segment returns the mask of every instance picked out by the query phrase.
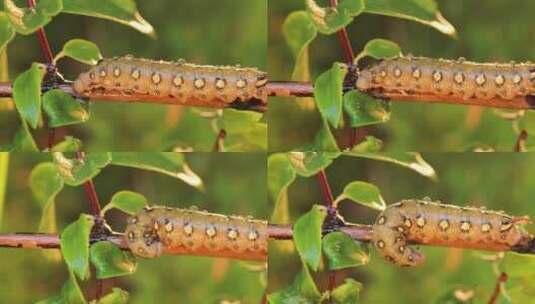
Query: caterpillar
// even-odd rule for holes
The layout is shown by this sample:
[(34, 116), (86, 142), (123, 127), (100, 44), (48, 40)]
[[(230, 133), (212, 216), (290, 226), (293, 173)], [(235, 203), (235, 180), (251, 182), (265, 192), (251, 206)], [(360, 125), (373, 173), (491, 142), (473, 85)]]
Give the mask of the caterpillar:
[(428, 199), (422, 200), (405, 200), (389, 206), (379, 214), (373, 226), (373, 233), (372, 242), (380, 254), (389, 261), (400, 266), (418, 266), (425, 262), (425, 255), (413, 248), (408, 246), (409, 242), (421, 244), (501, 251), (508, 250), (526, 243), (533, 237), (519, 226), (531, 222), (527, 216), (510, 216), (501, 211), (492, 211), (480, 208), (466, 207), (461, 207), (433, 202)]
[(255, 68), (244, 68), (237, 66), (216, 66), (191, 64), (181, 60), (170, 62), (136, 58), (131, 55), (105, 59), (88, 71), (80, 74), (73, 83), (73, 89), (76, 94), (87, 97), (108, 99), (112, 97), (124, 100), (149, 100), (156, 99), (167, 103), (213, 107), (230, 107), (240, 109), (259, 109), (265, 107), (267, 103), (267, 74)]
[(489, 100), (494, 98), (498, 99), (511, 100), (516, 97), (529, 96), (535, 96), (535, 63), (479, 63), (467, 61), (462, 58), (455, 60), (450, 60), (408, 56), (380, 61), (358, 71), (354, 84), (357, 89), (361, 91), (396, 92), (408, 95), (420, 94), (449, 95), (463, 100), (474, 99)]
[(124, 235), (126, 243), (134, 255), (146, 258), (158, 258), (162, 253), (175, 254), (190, 254), (245, 259), (263, 260), (267, 259), (267, 221), (253, 219), (249, 217), (231, 216), (209, 213), (205, 211), (200, 211), (195, 208), (185, 209), (172, 208), (159, 206), (146, 207), (137, 214), (127, 219), (127, 224)]

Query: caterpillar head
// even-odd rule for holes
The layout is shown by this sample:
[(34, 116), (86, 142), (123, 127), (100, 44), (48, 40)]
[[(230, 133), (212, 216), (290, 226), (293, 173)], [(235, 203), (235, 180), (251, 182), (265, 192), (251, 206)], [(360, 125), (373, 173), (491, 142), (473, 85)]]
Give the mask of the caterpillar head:
[(163, 251), (163, 246), (158, 235), (157, 230), (155, 227), (156, 222), (150, 215), (150, 209), (146, 209), (145, 211), (131, 217), (127, 221), (127, 226), (125, 230), (125, 237), (127, 245), (134, 254), (146, 258), (155, 258), (160, 256)]

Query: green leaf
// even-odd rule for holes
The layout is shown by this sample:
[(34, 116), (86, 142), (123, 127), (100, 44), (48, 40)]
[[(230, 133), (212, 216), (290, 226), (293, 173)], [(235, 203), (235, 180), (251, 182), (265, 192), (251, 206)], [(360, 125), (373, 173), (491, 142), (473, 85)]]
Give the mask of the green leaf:
[(58, 14), (62, 8), (62, 0), (42, 0), (38, 1), (34, 9), (26, 8), (20, 8), (11, 0), (4, 0), (4, 7), (5, 11), (8, 15), (10, 21), (16, 31), (24, 35), (32, 33), (52, 20), (52, 17)]
[(0, 230), (2, 226), (3, 215), (5, 200), (7, 183), (8, 179), (9, 155), (9, 153), (4, 152), (0, 152)]
[[(368, 42), (365, 46), (363, 52), (366, 56), (370, 56), (376, 59), (389, 59), (398, 57), (402, 55), (400, 47), (395, 43), (389, 40), (381, 39), (373, 39)], [(358, 56), (361, 57), (361, 55)]]
[(346, 278), (345, 283), (336, 287), (331, 293), (331, 298), (334, 304), (355, 304), (359, 303), (359, 295), (362, 288), (362, 284), (355, 280), (351, 278)]
[(42, 211), (41, 219), (39, 225), (38, 231), (45, 233), (53, 233), (57, 232), (55, 204), (55, 198), (59, 192), (63, 189), (64, 183), (63, 179), (60, 175), (55, 165), (50, 162), (45, 162), (37, 165), (31, 172), (29, 181), (32, 192), (35, 199), (38, 203)]
[(334, 270), (358, 266), (367, 264), (369, 261), (369, 253), (367, 248), (344, 233), (339, 231), (327, 234), (324, 238), (322, 243), (324, 252), (328, 260), (329, 269)]
[(307, 267), (303, 266), (302, 270), (295, 278), (292, 284), (284, 289), (270, 294), (268, 296), (268, 303), (273, 304), (300, 303), (298, 304), (317, 304), (321, 303), (322, 297), (315, 284)]
[(358, 127), (387, 122), (390, 118), (390, 102), (384, 100), (376, 99), (367, 94), (354, 90), (344, 94), (344, 108), (350, 120), (350, 127)]
[(55, 89), (45, 93), (43, 96), (43, 108), (48, 117), (48, 127), (57, 127), (82, 123), (88, 120), (89, 114), (79, 102), (70, 95), (59, 89)]
[(338, 156), (338, 153), (314, 152), (289, 152), (288, 155), (289, 160), (296, 172), (298, 174), (305, 177), (309, 177), (316, 174), (320, 171), (328, 167), (332, 162), (332, 160)]
[(221, 127), (227, 133), (224, 142), (224, 149), (229, 152), (246, 151), (265, 151), (267, 148), (267, 124), (259, 121), (262, 119), (262, 114), (250, 111), (240, 111), (232, 109), (225, 109), (220, 121)]
[(288, 188), (289, 185), (294, 181), (296, 177), (296, 173), (294, 168), (291, 163), (286, 154), (280, 153), (269, 155), (267, 166), (268, 174), (268, 188), (271, 196), (274, 201), (278, 202), (282, 191)]
[(432, 27), (446, 35), (453, 36), (457, 35), (455, 28), (443, 17), (438, 8), (438, 6), (434, 0), (405, 0), (401, 1), (385, 0), (367, 0), (365, 10), (366, 13), (377, 14), (412, 20)]
[(311, 210), (299, 218), (294, 225), (293, 230), (294, 243), (299, 254), (304, 263), (310, 266), (312, 270), (317, 271), (319, 267), (321, 259), (321, 249), (322, 225), (327, 213), (326, 207), (318, 205), (314, 205)]
[[(269, 155), (267, 167), (268, 167), (268, 188), (271, 196), (275, 203), (271, 217), (271, 223), (278, 224), (290, 224), (290, 216), (287, 190), (296, 177), (296, 172), (289, 160), (287, 154), (281, 153)], [(294, 250), (293, 244), (289, 241), (287, 242), (276, 242), (274, 246), (279, 250), (289, 254)]]
[[(322, 124), (320, 129), (316, 135), (312, 147), (311, 151), (334, 152), (333, 155), (335, 155), (338, 153), (339, 149), (335, 138), (331, 131), (327, 121), (324, 120)], [(307, 148), (303, 150), (308, 150)]]
[(519, 254), (510, 252), (505, 255), (503, 262), (503, 271), (508, 275), (507, 286), (507, 293), (511, 299), (511, 303), (533, 303), (533, 294), (535, 294), (535, 288), (532, 283), (535, 278), (535, 257), (532, 255)]
[(317, 35), (317, 30), (313, 22), (306, 11), (296, 11), (289, 14), (283, 24), (282, 28), (282, 32), (285, 39), (292, 52), (295, 59), (295, 63), (292, 75), (292, 80), (297, 81), (310, 81), (309, 55), (308, 46), (314, 40)]
[(103, 216), (109, 209), (116, 208), (128, 214), (133, 215), (138, 213), (141, 209), (147, 205), (147, 199), (142, 195), (136, 192), (128, 191), (119, 191), (113, 195), (110, 202), (103, 208), (101, 212)]
[(424, 176), (436, 181), (437, 177), (436, 173), (432, 166), (427, 163), (422, 157), (421, 154), (415, 152), (395, 153), (380, 153), (382, 154), (365, 152), (355, 151), (352, 150), (350, 151), (343, 152), (344, 155), (364, 158), (371, 159), (388, 162), (410, 169)]
[(32, 135), (26, 122), (22, 121), (20, 130), (15, 134), (12, 145), (12, 151), (27, 152), (38, 152), (39, 150)]
[(338, 196), (334, 202), (335, 206), (340, 202), (345, 199), (349, 199), (360, 204), (367, 206), (374, 209), (382, 211), (386, 208), (386, 204), (382, 197), (378, 188), (374, 185), (369, 183), (358, 181), (353, 181), (345, 186), (343, 193)]
[(77, 186), (82, 184), (99, 174), (102, 168), (106, 167), (111, 162), (111, 155), (109, 152), (99, 153), (88, 153), (83, 160), (73, 159), (66, 158), (62, 153), (54, 152), (52, 155), (55, 163), (61, 176), (62, 176), (66, 184), (73, 186)]
[(7, 14), (1, 11), (0, 12), (0, 52), (3, 52), (2, 51), (7, 44), (14, 38), (15, 34), (15, 30), (11, 24), (9, 20), (9, 18)]
[(379, 152), (382, 148), (383, 146), (383, 142), (379, 139), (375, 137), (371, 136), (366, 136), (364, 140), (353, 147), (352, 146), (351, 151), (357, 153), (357, 152), (364, 153), (375, 153)]
[(84, 63), (91, 65), (95, 65), (103, 58), (97, 45), (90, 41), (85, 40), (81, 39), (73, 39), (65, 43), (61, 52), (54, 58), (54, 62), (56, 62), (61, 58), (66, 56), (78, 61)]
[(348, 66), (342, 63), (335, 62), (330, 69), (323, 73), (316, 79), (314, 87), (314, 97), (319, 110), (323, 118), (327, 120), (333, 127), (337, 128), (340, 124), (342, 117), (342, 104), (343, 84), (344, 78), (348, 70)]
[(335, 8), (329, 7), (324, 8), (317, 5), (317, 3), (313, 0), (306, 0), (307, 11), (308, 11), (318, 30), (324, 34), (332, 34), (338, 31), (352, 22), (355, 17), (361, 14), (364, 10), (364, 0), (341, 0)]
[(128, 303), (129, 296), (128, 292), (121, 290), (123, 289), (117, 288), (113, 288), (111, 293), (108, 294), (101, 298), (97, 303), (98, 304), (124, 304)]
[(41, 82), (45, 72), (45, 67), (41, 64), (33, 63), (31, 68), (19, 75), (15, 80), (13, 84), (13, 98), (18, 111), (22, 119), (28, 122), (32, 128), (36, 128), (41, 118)]
[(183, 154), (162, 152), (158, 153), (117, 152), (113, 152), (111, 155), (112, 159), (110, 164), (136, 168), (165, 174), (181, 180), (191, 186), (202, 190), (203, 184), (201, 178), (190, 169), (185, 160)]
[(54, 145), (50, 150), (50, 152), (73, 152), (80, 151), (82, 147), (82, 142), (78, 139), (71, 136), (66, 136), (62, 141)]
[(63, 12), (67, 13), (83, 15), (94, 17), (107, 19), (116, 22), (127, 25), (145, 34), (154, 36), (154, 29), (141, 15), (138, 10), (134, 0), (101, 0), (97, 1), (91, 0), (63, 0)]
[(85, 214), (81, 214), (78, 220), (72, 223), (65, 228), (61, 234), (60, 244), (62, 253), (65, 261), (70, 271), (77, 275), (81, 280), (85, 280), (89, 278), (90, 274), (89, 269), (89, 239), (91, 230), (94, 224), (94, 219), (92, 216)]
[(122, 252), (117, 246), (112, 243), (107, 241), (104, 241), (93, 244), (90, 249), (90, 253), (91, 263), (95, 266), (97, 279), (105, 279), (129, 275), (135, 272), (137, 265), (135, 257), (129, 252)]

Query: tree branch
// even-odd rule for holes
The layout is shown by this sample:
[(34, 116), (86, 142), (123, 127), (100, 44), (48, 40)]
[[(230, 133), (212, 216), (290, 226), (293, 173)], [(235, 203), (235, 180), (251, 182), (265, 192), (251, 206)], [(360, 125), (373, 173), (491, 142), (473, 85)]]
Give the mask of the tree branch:
[[(97, 219), (100, 219), (101, 208), (97, 193), (96, 192), (95, 186), (92, 179), (89, 179), (88, 181), (83, 184), (84, 188), (88, 201), (91, 212)], [(84, 152), (77, 151), (76, 154), (77, 159), (83, 161), (85, 157), (85, 156)]]

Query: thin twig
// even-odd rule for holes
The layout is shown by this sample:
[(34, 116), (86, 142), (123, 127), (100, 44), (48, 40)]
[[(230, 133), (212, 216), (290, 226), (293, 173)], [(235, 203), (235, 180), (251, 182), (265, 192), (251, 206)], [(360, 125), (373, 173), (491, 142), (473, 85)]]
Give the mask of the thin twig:
[[(346, 63), (351, 64), (353, 63), (354, 56), (352, 47), (345, 27), (344, 27), (338, 31), (337, 34), (338, 39), (344, 53), (344, 56)], [(330, 5), (333, 9), (334, 8), (338, 5), (338, 1), (336, 0), (330, 0)]]
[(502, 284), (506, 282), (508, 278), (507, 274), (504, 272), (502, 272), (498, 278), (492, 295), (488, 302), (488, 304), (495, 304), (501, 291), (502, 285)]
[[(92, 179), (89, 179), (88, 181), (84, 183), (84, 188), (88, 201), (91, 212), (96, 218), (100, 218), (101, 209), (99, 200), (96, 191), (94, 184)], [(76, 152), (76, 155), (79, 160), (83, 161), (85, 157), (85, 153), (78, 151), (80, 152)]]
[(332, 208), (333, 206), (334, 198), (326, 175), (324, 170), (320, 170), (316, 175), (325, 204), (328, 208)]
[(526, 150), (526, 143), (528, 136), (528, 134), (526, 130), (521, 130), (520, 133), (517, 138), (514, 148), (514, 152), (525, 152)]
[(220, 129), (216, 137), (216, 139), (213, 145), (212, 150), (214, 152), (219, 152), (221, 151), (223, 146), (223, 142), (226, 136), (226, 132), (224, 129)]

